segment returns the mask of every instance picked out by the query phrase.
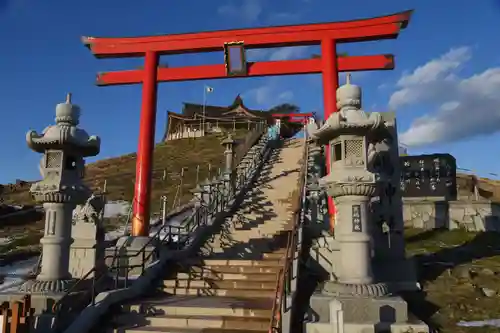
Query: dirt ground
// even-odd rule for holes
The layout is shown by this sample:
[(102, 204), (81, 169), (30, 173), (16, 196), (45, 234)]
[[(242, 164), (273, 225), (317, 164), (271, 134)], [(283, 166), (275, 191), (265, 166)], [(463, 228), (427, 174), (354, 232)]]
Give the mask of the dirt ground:
[(424, 293), (410, 295), (411, 300), (410, 309), (419, 316), (427, 321), (440, 332), (451, 333), (500, 332), (500, 328), (490, 327), (462, 327), (455, 325), (461, 321), (476, 321), (492, 319), (500, 319), (500, 243), (500, 233), (489, 232), (475, 233), (458, 230), (451, 231), (443, 230), (426, 231), (413, 229), (407, 229), (405, 233), (407, 245), (407, 254), (416, 260), (419, 278)]

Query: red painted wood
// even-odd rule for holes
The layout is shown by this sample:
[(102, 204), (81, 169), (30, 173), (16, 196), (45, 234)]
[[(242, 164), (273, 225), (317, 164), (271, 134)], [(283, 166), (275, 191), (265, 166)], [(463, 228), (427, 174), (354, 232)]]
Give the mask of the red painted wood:
[[(286, 75), (322, 73), (322, 59), (304, 59), (300, 60), (274, 61), (249, 63), (248, 72), (248, 77), (253, 77), (277, 75)], [(226, 75), (225, 65), (211, 65), (193, 66), (173, 68), (158, 68), (158, 72), (157, 76), (158, 82), (168, 82), (198, 80), (211, 79), (225, 79), (230, 77)], [(372, 55), (370, 56), (350, 56), (338, 58), (338, 70), (352, 72), (356, 71), (375, 70), (389, 70), (394, 68), (394, 59), (392, 55)], [(114, 85), (137, 84), (142, 82), (142, 70), (126, 70), (128, 71), (107, 72), (99, 73), (97, 77), (97, 85), (103, 86)]]
[(324, 38), (334, 39), (340, 42), (354, 42), (396, 38), (401, 29), (401, 22), (369, 26), (364, 26), (352, 29), (330, 30), (305, 30), (301, 32), (266, 33), (246, 35), (238, 35), (189, 39), (178, 39), (165, 37), (164, 41), (144, 42), (140, 41), (128, 43), (112, 43), (96, 42), (88, 43), (87, 45), (96, 57), (111, 57), (115, 58), (124, 57), (142, 56), (147, 51), (154, 51), (160, 54), (180, 54), (218, 51), (222, 51), (224, 43), (243, 40), (245, 44), (245, 49), (289, 46), (312, 45), (319, 44)]
[(132, 236), (149, 236), (150, 206), (151, 181), (154, 144), (157, 100), (157, 80), (158, 54), (152, 52), (148, 52), (145, 57), (145, 61), (143, 74), (142, 99), (138, 145), (136, 167), (135, 197), (133, 203)]
[(311, 117), (314, 115), (311, 113), (292, 113), (286, 114), (282, 113), (284, 114), (272, 114), (272, 117), (275, 118), (287, 117), (296, 118), (306, 118)]
[[(325, 120), (333, 113), (337, 111), (336, 102), (336, 92), (339, 86), (338, 77), (338, 64), (337, 60), (341, 59), (337, 57), (336, 50), (336, 41), (331, 39), (324, 39), (321, 44), (322, 63), (323, 71), (322, 80), (323, 78), (323, 90), (324, 116)], [(328, 196), (328, 210), (330, 218), (330, 230), (334, 230), (333, 220), (331, 217), (335, 215), (335, 206), (332, 198)], [(330, 174), (330, 146), (326, 144), (325, 151), (326, 161), (328, 161), (326, 164), (327, 173)]]
[[(353, 30), (372, 26), (397, 24), (401, 29), (405, 28), (409, 21), (412, 11), (406, 11), (379, 17), (339, 22), (335, 22), (312, 24), (257, 28), (216, 31), (179, 34), (174, 34), (154, 36), (109, 38), (103, 37), (82, 37), (82, 42), (92, 50), (98, 46), (103, 47), (112, 47), (121, 44), (133, 44), (146, 46), (152, 43), (168, 44), (171, 46), (163, 45), (166, 47), (172, 48), (171, 44), (182, 42), (191, 42), (191, 47), (185, 52), (202, 52), (200, 42), (202, 40), (225, 39), (225, 42), (240, 40), (244, 40), (246, 47), (252, 44), (246, 37), (275, 36), (274, 41), (279, 44), (284, 42), (280, 39), (282, 34), (295, 34), (300, 35), (306, 33), (313, 32), (320, 33), (325, 31), (340, 30)], [(222, 50), (222, 44), (218, 44), (212, 46)], [(94, 54), (100, 54), (96, 48)], [(176, 52), (183, 53), (180, 49)], [(321, 36), (320, 40), (325, 36)], [(363, 38), (367, 36), (359, 36)], [(340, 40), (343, 38), (335, 38)], [(141, 53), (145, 51), (144, 48)]]

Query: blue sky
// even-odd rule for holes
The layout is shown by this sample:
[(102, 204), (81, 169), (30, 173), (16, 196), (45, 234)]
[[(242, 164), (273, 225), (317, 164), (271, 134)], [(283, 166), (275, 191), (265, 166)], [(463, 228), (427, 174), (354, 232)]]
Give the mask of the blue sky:
[[(343, 45), (338, 48), (352, 55), (391, 53), (396, 54), (396, 70), (355, 74), (352, 79), (364, 89), (364, 108), (371, 111), (397, 110), (400, 135), (412, 145), (410, 153), (449, 152), (456, 156), (460, 167), (478, 170), (482, 174), (489, 172), (500, 173), (500, 156), (498, 149), (500, 122), (500, 49), (497, 36), (500, 31), (500, 2), (491, 0), (470, 1), (458, 0), (371, 1), (365, 0), (336, 1), (328, 0), (221, 0), (214, 1), (188, 0), (166, 1), (98, 0), (74, 1), (0, 0), (0, 37), (2, 41), (0, 63), (0, 99), (2, 155), (0, 165), (0, 183), (12, 182), (17, 178), (31, 180), (39, 178), (37, 166), (40, 156), (26, 148), (25, 133), (30, 129), (41, 131), (53, 122), (55, 105), (63, 100), (67, 92), (73, 92), (73, 101), (82, 107), (81, 126), (93, 135), (99, 135), (102, 140), (102, 151), (98, 159), (136, 151), (140, 108), (140, 86), (96, 87), (94, 83), (97, 71), (130, 69), (140, 65), (142, 59), (122, 59), (96, 60), (81, 43), (80, 36), (126, 36), (201, 31), (236, 28), (345, 20), (384, 15), (408, 9), (416, 9), (410, 24), (397, 40)], [(242, 94), (247, 105), (252, 108), (267, 108), (284, 101), (298, 104), (303, 111), (322, 111), (322, 89), (319, 75), (169, 83), (160, 85), (159, 93), (156, 138), (161, 139), (165, 125), (165, 110), (180, 111), (183, 102), (202, 102), (204, 83), (215, 88), (207, 102), (217, 105), (229, 105), (238, 93)], [(315, 47), (296, 49), (282, 49), (250, 53), (250, 60), (301, 58), (318, 51)], [(173, 66), (222, 62), (222, 53), (200, 55), (174, 56), (163, 59)]]

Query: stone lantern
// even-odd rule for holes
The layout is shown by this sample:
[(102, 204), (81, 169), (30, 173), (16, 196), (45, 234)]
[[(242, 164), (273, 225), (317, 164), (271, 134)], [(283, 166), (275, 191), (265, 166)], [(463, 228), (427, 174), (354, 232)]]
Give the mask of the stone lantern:
[[(393, 294), (393, 281), (389, 281), (388, 275), (398, 275), (400, 260), (392, 261), (401, 254), (400, 245), (388, 250), (392, 253), (381, 266), (378, 258), (373, 261), (377, 249), (374, 240), (374, 232), (377, 228), (374, 211), (375, 202), (382, 196), (390, 196), (380, 191), (395, 181), (395, 171), (389, 169), (394, 160), (387, 158), (396, 140), (394, 116), (375, 112), (368, 113), (361, 110), (361, 88), (350, 83), (350, 75), (347, 75), (347, 84), (340, 87), (337, 91), (337, 107), (339, 111), (331, 115), (321, 127), (307, 126), (311, 139), (317, 143), (330, 146), (330, 174), (320, 179), (320, 184), (334, 200), (336, 207), (336, 221), (333, 238), (324, 238), (327, 244), (321, 245), (329, 250), (317, 261), (325, 268), (330, 268), (330, 278), (324, 283), (322, 293), (313, 294), (309, 305), (320, 321), (306, 324), (306, 331), (329, 332), (375, 332), (379, 331), (404, 332), (429, 332), (425, 323), (408, 320), (408, 304), (400, 297)], [(387, 215), (396, 216), (396, 212), (385, 207), (378, 207)], [(381, 277), (379, 273), (381, 269), (391, 274)]]
[(230, 134), (228, 137), (221, 142), (225, 149), (224, 153), (225, 157), (225, 169), (223, 174), (225, 187), (226, 187), (226, 193), (233, 196), (235, 188), (235, 174), (233, 170), (234, 168), (234, 153), (235, 141)]
[(230, 134), (229, 136), (221, 142), (221, 145), (223, 145), (225, 149), (224, 151), (225, 159), (225, 172), (228, 173), (232, 172), (234, 160), (234, 148), (235, 142)]
[(350, 84), (350, 75), (348, 75), (346, 85), (340, 87), (337, 92), (337, 106), (339, 112), (332, 114), (327, 120), (323, 126), (310, 134), (313, 139), (323, 144), (330, 143), (330, 174), (321, 179), (322, 186), (326, 188), (328, 195), (332, 197), (336, 206), (336, 213), (335, 238), (339, 246), (338, 271), (331, 275), (337, 277), (336, 281), (330, 281), (325, 284), (325, 291), (334, 294), (345, 294), (350, 295), (357, 294), (367, 296), (380, 296), (387, 293), (387, 287), (385, 283), (375, 283), (372, 267), (372, 237), (371, 200), (377, 193), (376, 177), (372, 169), (372, 165), (376, 156), (373, 142), (375, 132), (384, 126), (381, 113), (372, 113), (368, 116), (361, 108), (361, 88)]
[(71, 242), (72, 214), (77, 204), (84, 204), (91, 194), (90, 190), (83, 182), (85, 162), (84, 157), (99, 155), (100, 147), (100, 138), (96, 136), (89, 136), (85, 130), (78, 128), (80, 113), (80, 107), (71, 103), (71, 94), (67, 94), (66, 103), (61, 103), (56, 106), (56, 124), (48, 127), (40, 134), (35, 131), (29, 131), (25, 137), (29, 148), (36, 152), (43, 154), (39, 167), (40, 172), (43, 179), (32, 185), (30, 191), (36, 201), (42, 203), (45, 211), (45, 230), (44, 235), (40, 242), (42, 246), (42, 255), (41, 270), (35, 280), (27, 281), (20, 289), (29, 292), (50, 292), (54, 293), (67, 291), (71, 284), (71, 275), (69, 271), (69, 256)]

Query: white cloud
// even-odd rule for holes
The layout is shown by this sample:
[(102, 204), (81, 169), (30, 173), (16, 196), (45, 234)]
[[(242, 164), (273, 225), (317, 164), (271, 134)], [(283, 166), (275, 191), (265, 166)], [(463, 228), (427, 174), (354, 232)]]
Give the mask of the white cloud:
[(246, 51), (246, 56), (248, 61), (253, 61), (251, 62), (258, 61), (267, 60), (267, 57), (268, 59), (270, 53), (270, 49), (250, 49)]
[(281, 102), (289, 102), (293, 100), (294, 96), (293, 92), (290, 90), (282, 90), (278, 84), (276, 80), (269, 79), (266, 84), (256, 88), (250, 90), (244, 94), (244, 98), (249, 98), (255, 101), (259, 106), (264, 108), (268, 108), (272, 107)]
[(265, 49), (251, 49), (247, 51), (247, 57), (249, 61), (276, 61), (293, 59), (306, 58), (311, 48), (310, 46), (299, 46), (295, 47), (285, 47)]
[(407, 145), (416, 146), (459, 140), (481, 135), (486, 135), (494, 133), (500, 130), (500, 80), (500, 67), (490, 68), (469, 77), (459, 77), (460, 68), (471, 58), (471, 50), (467, 47), (461, 47), (452, 49), (437, 59), (432, 60), (416, 69), (411, 73), (404, 74), (396, 84), (398, 89), (391, 95), (389, 102), (391, 108), (399, 108), (412, 105), (424, 105), (433, 107), (429, 113), (415, 120), (407, 131), (400, 135), (400, 140)]
[(252, 23), (258, 20), (261, 15), (263, 10), (261, 2), (258, 0), (242, 0), (241, 4), (237, 5), (233, 2), (219, 7), (217, 11), (219, 15), (235, 17), (236, 18), (245, 20), (248, 23)]
[(296, 47), (285, 47), (274, 49), (270, 55), (269, 60), (274, 61), (282, 60), (286, 60), (296, 58), (303, 57), (307, 52), (310, 48), (309, 46), (298, 46)]
[(280, 93), (278, 96), (278, 100), (281, 101), (289, 101), (293, 99), (294, 97), (294, 95), (292, 91), (287, 91)]

